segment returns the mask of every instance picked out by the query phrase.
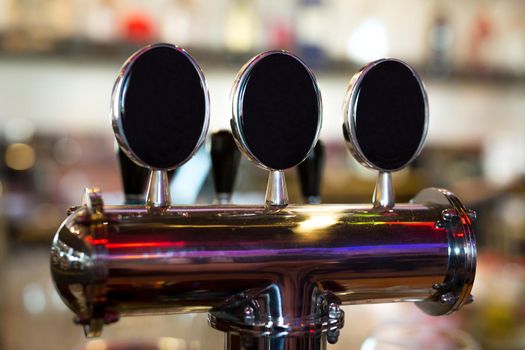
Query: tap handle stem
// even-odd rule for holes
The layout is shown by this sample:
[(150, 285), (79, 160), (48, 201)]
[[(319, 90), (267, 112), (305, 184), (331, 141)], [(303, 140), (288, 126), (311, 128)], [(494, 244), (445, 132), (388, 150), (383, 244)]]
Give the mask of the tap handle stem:
[(230, 202), (237, 173), (239, 167), (240, 157), (240, 153), (236, 145), (233, 137), (230, 131), (225, 130), (221, 130), (212, 134), (211, 139), (211, 149), (212, 171), (216, 195), (219, 203), (226, 203)]
[(323, 143), (319, 140), (307, 157), (297, 168), (302, 194), (305, 202), (309, 204), (318, 204), (321, 202), (320, 197), (320, 190), (322, 178), (322, 174), (325, 161), (325, 148)]

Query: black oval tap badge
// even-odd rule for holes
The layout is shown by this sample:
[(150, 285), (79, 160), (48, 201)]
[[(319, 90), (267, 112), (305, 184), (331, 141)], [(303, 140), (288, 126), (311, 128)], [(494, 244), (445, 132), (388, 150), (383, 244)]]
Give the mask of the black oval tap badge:
[(408, 165), (421, 151), (427, 131), (428, 119), (428, 109), (426, 93), (419, 77), (413, 69), (402, 61), (391, 59), (384, 59), (372, 63), (364, 67), (354, 78), (347, 94), (345, 105), (345, 112), (344, 131), (350, 150), (358, 160), (365, 166), (379, 170), (386, 171), (398, 170)]
[(194, 59), (182, 49), (168, 44), (156, 44), (143, 49), (131, 56), (123, 67), (114, 89), (112, 107), (113, 126), (117, 139), (128, 156), (140, 165), (150, 168), (167, 170), (175, 168), (190, 159), (205, 139), (209, 121), (209, 96), (203, 74)]
[(282, 170), (295, 166), (304, 160), (317, 141), (321, 125), (321, 96), (314, 75), (302, 61), (295, 56), (285, 51), (270, 51), (259, 55), (252, 59), (241, 71), (237, 77), (233, 92), (233, 115), (232, 124), (233, 130), (240, 147), (248, 156), (262, 167), (271, 170)]

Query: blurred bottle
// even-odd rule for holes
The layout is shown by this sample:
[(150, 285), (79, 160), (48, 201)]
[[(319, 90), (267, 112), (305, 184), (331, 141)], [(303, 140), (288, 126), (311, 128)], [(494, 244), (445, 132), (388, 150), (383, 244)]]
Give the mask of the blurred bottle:
[(488, 11), (485, 8), (481, 7), (476, 13), (471, 24), (469, 41), (470, 39), (470, 49), (468, 55), (468, 62), (470, 66), (469, 68), (479, 71), (484, 71), (487, 67), (488, 46), (493, 29), (493, 22), (489, 15)]
[(322, 0), (299, 0), (296, 11), (297, 15), (296, 22), (297, 49), (299, 54), (306, 62), (310, 66), (314, 68), (323, 66), (326, 61), (326, 39), (324, 36), (327, 26), (325, 22), (331, 17), (324, 13), (326, 6)]
[(192, 22), (193, 10), (194, 5), (192, 0), (173, 0), (168, 2), (162, 12), (160, 23), (160, 38), (163, 42), (174, 43), (185, 48), (189, 43), (191, 45), (190, 39)]
[(224, 28), (224, 43), (226, 50), (236, 54), (242, 54), (254, 50), (255, 46), (256, 33), (258, 17), (251, 1), (247, 0), (234, 0), (226, 13)]
[(293, 2), (284, 2), (277, 0), (266, 0), (265, 2), (266, 6), (261, 10), (265, 11), (261, 14), (263, 19), (265, 46), (270, 49), (284, 49), (286, 50), (295, 51), (295, 43), (294, 20), (293, 22), (295, 5)]
[(10, 5), (8, 0), (0, 0), (0, 31), (5, 33), (8, 28), (8, 15), (9, 5)]
[(100, 44), (110, 44), (115, 42), (118, 37), (118, 28), (117, 24), (118, 22), (116, 6), (112, 0), (99, 0), (92, 3), (86, 8), (84, 34), (89, 41)]
[(438, 13), (434, 19), (430, 32), (429, 38), (430, 46), (430, 55), (428, 65), (428, 69), (431, 74), (438, 76), (447, 76), (450, 72), (452, 67), (451, 58), (451, 52), (454, 36), (449, 20), (444, 13)]
[(122, 26), (122, 33), (124, 41), (126, 41), (135, 44), (143, 44), (155, 41), (156, 31), (154, 24), (154, 19), (143, 9), (135, 9), (130, 11), (123, 17)]
[(47, 51), (53, 49), (57, 41), (71, 36), (74, 30), (73, 9), (73, 2), (65, 0), (46, 1), (44, 0), (27, 0), (25, 1), (8, 1), (6, 5), (0, 3), (0, 10), (5, 9), (5, 13), (0, 14), (0, 17), (5, 24), (5, 32), (3, 32), (3, 45), (7, 50), (18, 51)]

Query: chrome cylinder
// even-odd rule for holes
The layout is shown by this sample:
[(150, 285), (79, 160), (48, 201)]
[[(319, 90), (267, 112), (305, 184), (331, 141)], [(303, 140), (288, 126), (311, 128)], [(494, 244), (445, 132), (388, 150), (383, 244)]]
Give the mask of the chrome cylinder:
[(276, 337), (272, 338), (268, 337), (248, 337), (230, 333), (226, 335), (225, 344), (225, 350), (247, 350), (268, 349), (277, 350), (292, 349), (297, 350), (301, 349), (316, 350), (327, 350), (327, 342), (326, 335), (298, 337)]
[(209, 319), (212, 326), (231, 334), (235, 342), (237, 334), (271, 338), (333, 334), (341, 328), (344, 316), (338, 305), (403, 301), (414, 301), (426, 312), (437, 315), (452, 312), (468, 301), (475, 271), (475, 246), (469, 213), (452, 194), (443, 190), (430, 189), (422, 191), (410, 204), (397, 204), (389, 210), (375, 208), (371, 205), (323, 205), (289, 206), (279, 209), (257, 206), (203, 206), (171, 207), (157, 211), (141, 206), (104, 206), (93, 191), (84, 205), (71, 213), (61, 226), (53, 242), (51, 262), (52, 275), (60, 295), (90, 335), (99, 335), (103, 324), (114, 322), (121, 316), (211, 311)]

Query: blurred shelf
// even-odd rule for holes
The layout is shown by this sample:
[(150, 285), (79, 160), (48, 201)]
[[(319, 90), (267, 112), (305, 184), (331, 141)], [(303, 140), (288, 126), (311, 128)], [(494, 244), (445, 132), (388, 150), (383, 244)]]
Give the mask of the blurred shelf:
[[(25, 38), (14, 39), (3, 32), (0, 36), (0, 59), (11, 59), (32, 61), (51, 60), (66, 60), (74, 62), (122, 64), (133, 52), (150, 43), (143, 42), (131, 43), (133, 42), (120, 41), (108, 43), (98, 43), (82, 38), (54, 40), (40, 40), (37, 44), (33, 44)], [(459, 81), (464, 82), (477, 82), (495, 84), (525, 84), (525, 70), (520, 74), (505, 70), (487, 67), (482, 70), (468, 67), (451, 67), (448, 72), (440, 74), (432, 73), (432, 69), (425, 62), (410, 62), (426, 80), (445, 80), (452, 83)], [(212, 68), (237, 69), (252, 57), (270, 48), (262, 48), (241, 53), (229, 51), (225, 49), (194, 46), (188, 46), (184, 48), (189, 52), (206, 68)], [(334, 57), (326, 55), (311, 57), (299, 47), (285, 48), (296, 53), (311, 67), (317, 72), (330, 75), (357, 71), (362, 65), (343, 57)], [(25, 42), (25, 44), (18, 46), (6, 43), (12, 42)]]

